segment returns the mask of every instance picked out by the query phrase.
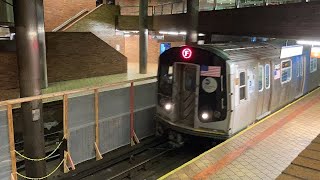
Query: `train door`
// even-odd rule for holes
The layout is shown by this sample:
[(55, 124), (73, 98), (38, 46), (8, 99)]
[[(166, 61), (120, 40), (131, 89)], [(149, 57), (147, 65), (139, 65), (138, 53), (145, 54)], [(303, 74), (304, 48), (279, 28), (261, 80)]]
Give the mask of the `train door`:
[(262, 110), (263, 112), (264, 96), (264, 80), (263, 82), (264, 76), (264, 64), (262, 63), (261, 62), (258, 66), (258, 94), (257, 109), (256, 113), (257, 119), (260, 119), (260, 115), (261, 117), (263, 113)]
[(296, 67), (296, 75), (297, 77), (296, 86), (294, 87), (296, 91), (295, 98), (298, 98), (302, 96), (303, 95), (304, 83), (305, 70), (304, 69), (305, 56), (300, 56), (302, 57), (297, 58)]
[(270, 110), (271, 92), (271, 61), (267, 61), (265, 65), (264, 66), (264, 79), (263, 77), (264, 84), (264, 99), (262, 111), (262, 115), (263, 117), (269, 114), (270, 114)]
[(270, 108), (270, 95), (271, 79), (270, 81), (271, 75), (271, 70), (270, 61), (266, 61), (265, 63), (262, 63), (258, 65), (258, 93), (257, 110), (257, 114), (256, 112), (257, 119), (260, 119), (264, 117), (270, 113), (269, 106)]
[(182, 63), (178, 62), (174, 64), (173, 94), (174, 95), (175, 117), (177, 123), (190, 127), (194, 127), (194, 121), (197, 116), (197, 109), (199, 90), (199, 86), (200, 66), (195, 64)]

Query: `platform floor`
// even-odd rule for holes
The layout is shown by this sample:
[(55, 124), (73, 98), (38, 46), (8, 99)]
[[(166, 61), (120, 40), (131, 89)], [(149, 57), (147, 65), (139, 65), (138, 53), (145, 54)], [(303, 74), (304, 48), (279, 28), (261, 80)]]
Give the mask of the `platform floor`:
[(319, 180), (320, 178), (320, 133), (317, 138), (313, 140), (309, 146), (299, 154), (300, 155), (291, 162), (291, 163), (282, 173), (277, 179), (277, 180), (308, 179), (314, 179)]
[[(58, 82), (54, 83), (50, 83), (48, 88), (44, 89), (42, 89), (42, 94), (46, 94), (64, 91), (78, 89), (86, 87), (101, 86), (110, 83), (115, 83), (123, 81), (132, 80), (149, 77), (156, 76), (157, 72), (157, 64), (149, 63), (148, 66), (147, 70), (147, 74), (139, 74), (139, 63), (128, 63), (128, 68), (126, 73), (111, 75), (97, 77), (89, 78), (74, 80)], [(12, 90), (0, 90), (0, 101), (11, 99), (19, 98), (19, 91), (18, 89), (14, 89)]]
[(199, 156), (187, 163), (160, 178), (161, 179), (239, 179), (276, 179), (307, 146), (317, 137), (320, 132), (320, 88), (289, 105), (277, 112), (253, 125), (235, 136)]

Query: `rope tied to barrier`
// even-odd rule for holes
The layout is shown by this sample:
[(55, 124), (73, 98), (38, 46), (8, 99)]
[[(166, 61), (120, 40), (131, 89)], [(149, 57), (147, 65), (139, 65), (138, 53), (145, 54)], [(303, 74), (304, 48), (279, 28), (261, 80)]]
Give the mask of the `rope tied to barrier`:
[(43, 158), (36, 159), (27, 157), (15, 150), (14, 150), (16, 154), (17, 154), (21, 157), (27, 160), (32, 161), (37, 161), (35, 162), (47, 160), (49, 158), (59, 149), (64, 141), (65, 137), (64, 136), (62, 140), (54, 150), (55, 151), (53, 151), (47, 156)]
[(28, 177), (17, 172), (16, 173), (17, 175), (25, 179), (32, 180), (40, 180), (45, 179), (49, 177), (55, 173), (64, 162), (66, 160), (63, 159), (59, 164), (52, 172), (47, 175), (43, 177), (38, 178), (34, 178)]

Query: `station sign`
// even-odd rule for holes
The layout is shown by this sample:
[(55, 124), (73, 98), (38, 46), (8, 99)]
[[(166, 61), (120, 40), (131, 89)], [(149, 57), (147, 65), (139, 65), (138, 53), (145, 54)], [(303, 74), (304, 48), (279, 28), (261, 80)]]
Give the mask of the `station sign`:
[(302, 55), (303, 51), (303, 46), (299, 45), (295, 45), (293, 46), (283, 46), (281, 50), (281, 52), (280, 59), (292, 57), (300, 55)]

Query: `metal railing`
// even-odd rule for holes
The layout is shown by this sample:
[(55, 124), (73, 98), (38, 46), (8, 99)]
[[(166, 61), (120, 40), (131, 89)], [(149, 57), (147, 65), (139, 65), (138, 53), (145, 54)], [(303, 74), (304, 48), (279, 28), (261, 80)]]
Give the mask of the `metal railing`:
[[(199, 11), (209, 11), (216, 10), (231, 9), (248, 7), (263, 6), (278, 5), (292, 3), (298, 3), (309, 2), (313, 0), (229, 0), (231, 1), (225, 0), (212, 0), (212, 1), (204, 3), (200, 3)], [(148, 9), (148, 15), (151, 16), (160, 15), (164, 15), (177, 14), (186, 13), (187, 11), (186, 1), (181, 1), (179, 2), (167, 3), (159, 5), (153, 6), (149, 6)], [(135, 16), (139, 15), (139, 6), (121, 6), (121, 15), (130, 15)]]

